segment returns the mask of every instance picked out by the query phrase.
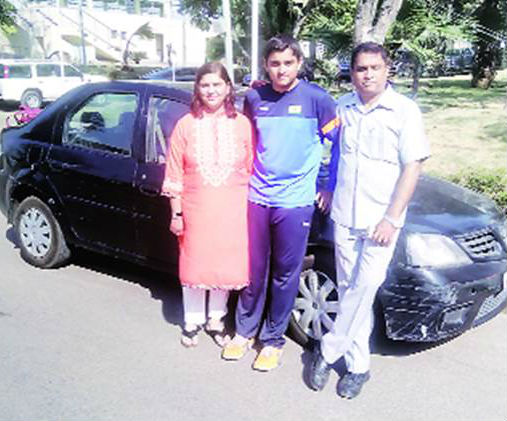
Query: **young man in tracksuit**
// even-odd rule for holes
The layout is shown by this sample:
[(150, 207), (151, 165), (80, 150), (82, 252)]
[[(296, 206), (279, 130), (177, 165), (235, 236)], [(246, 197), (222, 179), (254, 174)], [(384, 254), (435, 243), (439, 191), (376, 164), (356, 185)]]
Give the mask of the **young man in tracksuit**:
[(336, 105), (333, 99), (324, 90), (297, 77), (303, 61), (303, 56), (299, 44), (289, 36), (281, 35), (268, 40), (264, 53), (264, 67), (272, 83), (250, 90), (245, 98), (245, 113), (251, 119), (256, 131), (256, 149), (253, 172), (250, 183), (248, 211), (249, 233), (250, 285), (240, 292), (236, 315), (236, 336), (223, 350), (222, 357), (228, 360), (237, 360), (243, 357), (256, 336), (262, 346), (252, 368), (262, 371), (268, 371), (278, 366), (284, 343), (283, 335), (287, 327), (299, 284), (299, 275), (305, 253), (316, 197), (316, 180), (322, 156), (322, 137), (333, 140), (337, 133)]

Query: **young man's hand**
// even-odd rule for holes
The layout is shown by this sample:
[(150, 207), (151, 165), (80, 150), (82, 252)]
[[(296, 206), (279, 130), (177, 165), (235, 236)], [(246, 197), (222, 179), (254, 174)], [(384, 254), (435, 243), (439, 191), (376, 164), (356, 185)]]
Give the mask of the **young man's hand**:
[(316, 196), (317, 207), (322, 213), (327, 214), (329, 213), (331, 206), (332, 199), (333, 195), (333, 192), (327, 191), (319, 191)]

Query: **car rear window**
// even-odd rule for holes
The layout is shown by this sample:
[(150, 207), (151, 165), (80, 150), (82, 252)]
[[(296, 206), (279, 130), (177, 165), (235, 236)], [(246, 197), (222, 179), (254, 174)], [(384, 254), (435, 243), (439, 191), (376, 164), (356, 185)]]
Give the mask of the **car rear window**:
[(146, 162), (151, 162), (161, 164), (165, 163), (168, 145), (170, 136), (178, 120), (189, 111), (189, 106), (181, 102), (172, 99), (155, 96), (149, 100), (148, 120), (147, 123), (145, 157)]
[(7, 72), (4, 71), (4, 77), (13, 78), (17, 78), (28, 79), (32, 77), (32, 73), (30, 65), (8, 65), (10, 66), (6, 66), (6, 68)]
[(56, 64), (37, 64), (36, 67), (37, 75), (40, 77), (57, 77), (61, 76), (61, 72), (60, 65)]

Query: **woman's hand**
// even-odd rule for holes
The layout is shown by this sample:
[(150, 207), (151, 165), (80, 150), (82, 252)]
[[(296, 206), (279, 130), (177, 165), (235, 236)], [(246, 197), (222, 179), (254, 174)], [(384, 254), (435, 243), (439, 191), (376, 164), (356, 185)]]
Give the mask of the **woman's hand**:
[(181, 236), (183, 233), (184, 225), (182, 216), (172, 217), (170, 227), (170, 231), (177, 236)]

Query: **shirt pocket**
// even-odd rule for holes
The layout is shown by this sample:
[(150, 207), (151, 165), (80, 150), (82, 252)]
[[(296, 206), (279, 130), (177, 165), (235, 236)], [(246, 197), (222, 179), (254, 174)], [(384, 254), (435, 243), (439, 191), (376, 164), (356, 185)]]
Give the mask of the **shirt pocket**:
[(341, 153), (351, 153), (355, 151), (357, 147), (357, 142), (356, 144), (355, 136), (356, 132), (353, 127), (349, 126), (343, 126), (341, 133), (341, 140), (342, 138), (341, 145), (342, 145), (341, 149)]
[(394, 130), (387, 127), (372, 127), (365, 135), (361, 142), (360, 152), (370, 159), (375, 160), (397, 165), (399, 162), (398, 137)]

